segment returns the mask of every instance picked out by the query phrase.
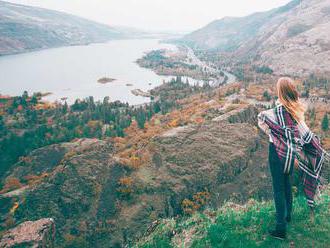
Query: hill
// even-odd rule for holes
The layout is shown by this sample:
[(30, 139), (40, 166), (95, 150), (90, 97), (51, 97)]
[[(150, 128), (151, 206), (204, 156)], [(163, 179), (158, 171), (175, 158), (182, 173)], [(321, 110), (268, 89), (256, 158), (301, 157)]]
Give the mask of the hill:
[(330, 223), (329, 219), (330, 215), (328, 206), (330, 202), (329, 189), (327, 189), (322, 196), (316, 212), (314, 222), (310, 217), (308, 208), (304, 198), (300, 196), (295, 197), (293, 209), (294, 210), (292, 223), (289, 224), (287, 240), (283, 241), (277, 240), (272, 238), (267, 235), (268, 229), (274, 225), (275, 210), (272, 202), (258, 202), (251, 199), (246, 205), (239, 205), (229, 202), (217, 210), (208, 210), (181, 218), (164, 219), (151, 226), (148, 233), (133, 247), (138, 248), (165, 247), (226, 247), (230, 248), (243, 247), (251, 248), (256, 247), (274, 248), (279, 247), (307, 247), (324, 248), (330, 237), (329, 233)]
[[(181, 82), (172, 82), (153, 90), (152, 94), (160, 98), (160, 112), (153, 113), (143, 127), (134, 120), (124, 129), (125, 135), (117, 137), (113, 132), (109, 133), (112, 138), (101, 132), (105, 125), (102, 120), (96, 122), (98, 115), (109, 103), (100, 104), (77, 110), (72, 107), (61, 115), (59, 110), (38, 112), (38, 125), (46, 115), (48, 120), (53, 112), (57, 120), (47, 121), (47, 126), (37, 129), (37, 136), (45, 129), (44, 141), (51, 140), (61, 133), (65, 133), (72, 138), (67, 143), (54, 140), (55, 144), (45, 145), (25, 155), (5, 173), (2, 190), (0, 194), (0, 218), (3, 222), (0, 226), (0, 233), (24, 221), (32, 221), (44, 218), (53, 218), (56, 225), (56, 247), (73, 247), (73, 243), (88, 247), (92, 244), (97, 247), (122, 247), (133, 242), (135, 238), (144, 233), (150, 223), (161, 218), (179, 215), (183, 212), (183, 203), (193, 197), (207, 200), (207, 204), (218, 208), (224, 201), (232, 197), (242, 203), (250, 197), (270, 197), (270, 185), (266, 163), (266, 139), (261, 140), (255, 125), (257, 109), (245, 103), (225, 104), (219, 97), (224, 96), (228, 89), (224, 88), (220, 92), (189, 86)], [(79, 133), (80, 119), (94, 118), (83, 125), (84, 131)], [(21, 145), (35, 144), (35, 136), (25, 135), (27, 143)], [(126, 114), (117, 118), (128, 118), (132, 110), (121, 107), (121, 112)], [(180, 111), (175, 108), (170, 111), (164, 112), (171, 102), (177, 104)], [(8, 120), (16, 111), (6, 116), (4, 123), (10, 131), (19, 131), (10, 129)], [(16, 142), (12, 134), (4, 144), (7, 148), (9, 143)], [(118, 122), (109, 121), (108, 128)], [(28, 111), (27, 107), (20, 107), (21, 111)], [(260, 158), (264, 158), (264, 162), (260, 164)], [(138, 116), (145, 113), (139, 110)], [(88, 125), (95, 131), (89, 130)], [(98, 138), (84, 138), (95, 136)]]
[(268, 11), (256, 13), (245, 17), (227, 17), (217, 20), (198, 30), (183, 37), (182, 42), (198, 49), (215, 50), (228, 55), (231, 61), (247, 61), (268, 66), (277, 74), (287, 74), (300, 76), (304, 76), (313, 73), (330, 75), (330, 55), (330, 38), (328, 30), (330, 30), (330, 0), (293, 0), (285, 6)]
[[(271, 101), (263, 99), (250, 99), (252, 92), (260, 97), (260, 91), (241, 83), (233, 83), (216, 88), (186, 84), (178, 78), (149, 91), (155, 98), (151, 104), (140, 106), (131, 106), (105, 98), (103, 102), (94, 102), (92, 97), (77, 101), (71, 106), (61, 104), (52, 106), (42, 103), (36, 95), (31, 97), (26, 93), (20, 96), (7, 99), (0, 108), (2, 115), (0, 119), (0, 150), (7, 156), (2, 156), (2, 165), (7, 162), (7, 167), (2, 166), (3, 178), (0, 182), (0, 236), (8, 237), (8, 230), (17, 227), (28, 221), (34, 221), (51, 218), (56, 226), (55, 247), (124, 247), (132, 244), (147, 232), (151, 223), (158, 223), (160, 219), (186, 215), (207, 208), (217, 209), (229, 200), (243, 205), (251, 198), (260, 200), (272, 198), (271, 182), (267, 162), (267, 138), (256, 128), (256, 116), (261, 107), (271, 105)], [(312, 129), (319, 130), (321, 118), (328, 109), (328, 105), (320, 99), (306, 115), (308, 122), (313, 121)], [(329, 166), (324, 166), (323, 176), (328, 179), (330, 174)], [(330, 135), (328, 131), (322, 132), (323, 140)], [(37, 222), (36, 229), (30, 231), (38, 233)]]
[(0, 1), (0, 55), (4, 55), (24, 52), (32, 50), (63, 46), (88, 44), (94, 42), (104, 42), (109, 40), (141, 35), (136, 29), (132, 32), (126, 28), (116, 28), (112, 27), (75, 16), (61, 12), (34, 7), (16, 4)]

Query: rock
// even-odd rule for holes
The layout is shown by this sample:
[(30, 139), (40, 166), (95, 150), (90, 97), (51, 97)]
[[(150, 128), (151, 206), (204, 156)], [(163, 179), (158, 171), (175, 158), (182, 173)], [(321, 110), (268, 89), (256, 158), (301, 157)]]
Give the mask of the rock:
[[(71, 142), (45, 147), (34, 151), (31, 162), (23, 166), (17, 165), (11, 175), (22, 179), (26, 174), (48, 172), (49, 176), (20, 195), (14, 195), (20, 204), (15, 213), (15, 219), (19, 221), (40, 218), (46, 215), (56, 219), (56, 234), (55, 246), (64, 245), (65, 235), (69, 233), (76, 242), (85, 242), (86, 246), (105, 247), (123, 247), (145, 232), (151, 223), (162, 217), (172, 217), (181, 213), (181, 203), (184, 198), (190, 199), (197, 192), (209, 190), (211, 197), (210, 205), (216, 207), (222, 205), (224, 201), (230, 199), (243, 203), (253, 196), (270, 197), (272, 192), (269, 177), (264, 176), (268, 174), (267, 159), (267, 139), (261, 140), (255, 126), (257, 108), (242, 105), (240, 109), (236, 109), (227, 113), (216, 121), (207, 121), (203, 124), (175, 128), (153, 138), (146, 147), (152, 158), (139, 168), (133, 170), (115, 160), (112, 144), (104, 140), (82, 139)], [(132, 178), (132, 194), (128, 199), (118, 194), (119, 180), (124, 177)], [(50, 160), (45, 154), (56, 154), (56, 160)]]
[(116, 80), (116, 79), (111, 78), (107, 77), (103, 77), (99, 79), (98, 80), (97, 82), (101, 84), (105, 84), (110, 83)]
[(8, 231), (4, 234), (0, 242), (0, 247), (2, 248), (17, 247), (15, 246), (24, 247), (43, 248), (54, 247), (55, 231), (55, 227), (54, 220), (50, 218), (46, 218), (35, 221), (27, 221)]
[(218, 117), (213, 118), (213, 120), (211, 121), (218, 122), (222, 122), (227, 121), (230, 123), (245, 123), (256, 124), (257, 120), (256, 118), (257, 116), (258, 111), (257, 108), (251, 105), (246, 106), (248, 107), (243, 108), (239, 108), (231, 111)]

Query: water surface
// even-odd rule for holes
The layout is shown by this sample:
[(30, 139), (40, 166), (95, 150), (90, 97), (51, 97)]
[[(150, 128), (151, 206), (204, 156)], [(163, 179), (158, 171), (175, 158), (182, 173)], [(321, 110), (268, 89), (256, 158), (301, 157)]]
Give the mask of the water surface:
[[(0, 94), (19, 95), (26, 89), (29, 93), (38, 92), (50, 92), (53, 94), (45, 98), (50, 101), (59, 100), (64, 97), (68, 98), (68, 103), (72, 103), (77, 98), (81, 98), (93, 96), (95, 100), (102, 100), (105, 96), (109, 96), (111, 100), (119, 100), (133, 104), (140, 104), (148, 101), (150, 99), (139, 96), (134, 96), (130, 90), (139, 88), (146, 91), (160, 84), (170, 77), (158, 76), (152, 71), (138, 66), (135, 61), (142, 56), (145, 52), (156, 49), (165, 48), (175, 49), (174, 45), (162, 44), (157, 40), (153, 39), (135, 40), (117, 40), (106, 43), (94, 44), (83, 46), (73, 46), (50, 49), (22, 54), (0, 57)], [(100, 84), (96, 81), (103, 77), (107, 77), (116, 79), (116, 81), (106, 84)], [(125, 85), (127, 84), (134, 84), (130, 87)]]

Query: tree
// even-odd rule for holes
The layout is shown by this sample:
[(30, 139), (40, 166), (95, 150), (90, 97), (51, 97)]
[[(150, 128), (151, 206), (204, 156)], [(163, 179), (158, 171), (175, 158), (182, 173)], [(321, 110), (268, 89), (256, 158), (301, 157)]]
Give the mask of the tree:
[(264, 91), (263, 96), (263, 97), (266, 101), (270, 101), (271, 100), (271, 96), (268, 91)]
[(316, 115), (315, 108), (312, 108), (310, 111), (310, 115), (311, 127), (314, 127), (316, 118)]
[(38, 103), (38, 99), (36, 95), (34, 94), (31, 99), (31, 101), (30, 101), (32, 105), (36, 105)]
[(66, 101), (65, 102), (62, 108), (62, 114), (66, 114), (68, 110), (68, 105)]
[(146, 120), (146, 115), (145, 111), (141, 108), (137, 111), (136, 118), (136, 120), (138, 124), (138, 126), (140, 129), (144, 129), (144, 127)]
[(323, 117), (321, 126), (323, 131), (328, 131), (329, 129), (329, 121), (327, 113), (325, 113), (324, 117)]

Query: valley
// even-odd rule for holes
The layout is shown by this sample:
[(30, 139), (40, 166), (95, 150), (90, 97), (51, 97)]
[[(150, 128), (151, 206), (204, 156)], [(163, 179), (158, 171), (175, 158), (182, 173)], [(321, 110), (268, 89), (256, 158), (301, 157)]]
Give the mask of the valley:
[[(46, 12), (42, 9), (0, 2), (0, 35), (0, 40), (9, 39), (8, 43), (0, 43), (0, 54), (18, 53), (46, 49), (29, 53), (0, 57), (0, 248), (6, 245), (67, 248), (82, 247), (236, 247), (247, 243), (247, 247), (322, 247), (329, 239), (329, 186), (326, 181), (318, 200), (320, 204), (315, 213), (316, 221), (306, 224), (308, 213), (297, 172), (293, 179), (295, 212), (289, 240), (279, 243), (270, 239), (266, 230), (273, 220), (272, 188), (268, 160), (268, 138), (257, 126), (257, 114), (261, 111), (273, 107), (277, 98), (275, 83), (280, 76), (289, 76), (294, 79), (303, 102), (307, 107), (305, 115), (307, 125), (318, 135), (325, 150), (330, 151), (330, 75), (328, 71), (328, 34), (320, 31), (328, 27), (328, 0), (292, 1), (283, 7), (242, 17), (225, 17), (178, 39), (160, 41), (156, 39), (131, 39), (119, 30), (58, 12)], [(49, 33), (32, 31), (35, 43), (17, 36), (22, 34), (7, 25), (10, 18), (18, 19), (34, 31), (36, 17), (52, 23)], [(327, 181), (330, 177), (330, 168), (327, 160), (322, 175)], [(63, 26), (63, 33), (56, 33), (57, 25)]]
[(188, 77), (208, 83), (213, 86), (219, 86), (227, 83), (231, 83), (235, 82), (236, 78), (234, 75), (220, 68), (215, 67), (210, 61), (206, 62), (201, 60), (196, 56), (194, 51), (189, 47), (180, 45), (177, 50), (154, 50), (148, 53), (136, 61), (140, 66), (151, 69), (159, 75), (164, 75), (169, 76), (173, 75), (178, 76)]
[[(29, 118), (31, 112), (39, 102), (26, 95), (6, 102), (12, 106), (16, 102), (20, 102), (17, 109), (10, 107), (2, 120), (2, 135), (9, 134), (7, 141), (2, 140), (2, 147), (14, 151), (8, 144), (14, 147), (22, 147), (28, 142), (32, 144), (42, 141), (47, 143), (39, 143), (40, 148), (35, 147), (20, 155), (18, 162), (12, 165), (3, 178), (1, 205), (2, 230), (27, 220), (46, 218), (54, 218), (57, 232), (55, 242), (59, 246), (68, 247), (75, 246), (121, 247), (143, 237), (150, 224), (162, 218), (187, 215), (206, 208), (217, 208), (229, 200), (242, 204), (251, 198), (263, 200), (271, 198), (271, 188), (267, 163), (267, 140), (256, 127), (256, 114), (267, 104), (271, 105), (274, 94), (271, 84), (268, 86), (269, 96), (263, 93), (261, 98), (258, 92), (265, 92), (265, 85), (255, 84), (234, 83), (215, 88), (202, 86), (192, 86), (181, 81), (179, 77), (150, 91), (155, 98), (154, 102), (137, 108), (117, 102), (93, 102), (91, 98), (68, 106), (59, 105), (48, 109), (38, 109), (35, 124), (27, 129), (35, 128), (40, 140), (30, 140), (33, 136), (26, 133), (20, 138), (21, 132), (25, 129), (24, 124), (8, 126), (11, 117)], [(329, 102), (310, 98), (310, 109), (307, 113), (309, 123), (317, 133), (321, 133), (325, 148), (330, 149), (327, 139), (329, 131), (323, 130), (320, 121), (329, 108)], [(19, 143), (14, 143), (13, 135), (17, 135)], [(111, 112), (117, 115), (105, 115)]]

